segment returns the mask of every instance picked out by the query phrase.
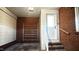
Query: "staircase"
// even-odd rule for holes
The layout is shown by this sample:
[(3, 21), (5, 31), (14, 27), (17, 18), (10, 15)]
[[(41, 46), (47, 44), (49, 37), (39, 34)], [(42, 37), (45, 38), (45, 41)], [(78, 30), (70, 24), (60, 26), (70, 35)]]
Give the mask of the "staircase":
[(39, 37), (38, 33), (38, 29), (36, 25), (35, 26), (29, 25), (24, 25), (23, 28), (24, 26), (24, 31), (23, 35), (24, 33), (23, 37), (24, 37), (23, 41), (26, 42), (39, 42), (39, 38), (38, 35)]
[(64, 46), (60, 43), (51, 43), (51, 41), (48, 45), (49, 49), (49, 51), (64, 51)]

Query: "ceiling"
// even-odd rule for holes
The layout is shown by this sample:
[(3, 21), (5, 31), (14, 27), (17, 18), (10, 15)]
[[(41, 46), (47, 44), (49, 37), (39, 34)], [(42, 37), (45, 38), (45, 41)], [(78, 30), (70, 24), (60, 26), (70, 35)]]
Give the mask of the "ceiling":
[(59, 9), (56, 7), (32, 7), (34, 8), (33, 12), (29, 12), (28, 7), (7, 7), (7, 9), (11, 11), (13, 13), (18, 17), (39, 17), (41, 12), (41, 9), (53, 9), (51, 10), (55, 9)]

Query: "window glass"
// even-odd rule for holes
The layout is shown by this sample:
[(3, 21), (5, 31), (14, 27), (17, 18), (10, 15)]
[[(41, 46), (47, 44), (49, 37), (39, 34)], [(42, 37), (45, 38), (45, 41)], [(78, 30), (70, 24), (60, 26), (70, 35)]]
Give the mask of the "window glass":
[(48, 14), (47, 17), (47, 31), (49, 40), (56, 39), (57, 39), (57, 24), (56, 15), (54, 14)]
[(53, 15), (49, 14), (47, 16), (47, 21), (48, 27), (54, 27), (56, 22), (55, 15), (51, 14)]
[(79, 8), (75, 8), (75, 23), (76, 27), (75, 25), (76, 29), (76, 32), (79, 32)]

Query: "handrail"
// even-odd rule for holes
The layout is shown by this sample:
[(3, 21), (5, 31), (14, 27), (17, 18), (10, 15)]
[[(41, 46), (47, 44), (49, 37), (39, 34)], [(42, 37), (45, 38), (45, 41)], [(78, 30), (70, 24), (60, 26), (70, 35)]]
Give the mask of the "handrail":
[(61, 28), (59, 28), (61, 31), (68, 35), (71, 34), (69, 32)]

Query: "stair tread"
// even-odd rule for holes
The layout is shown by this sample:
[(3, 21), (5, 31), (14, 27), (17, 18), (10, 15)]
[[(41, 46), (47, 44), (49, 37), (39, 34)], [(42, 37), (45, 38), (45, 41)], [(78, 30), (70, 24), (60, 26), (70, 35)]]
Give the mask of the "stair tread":
[(48, 47), (51, 48), (65, 48), (62, 46), (63, 47), (54, 46), (56, 47), (50, 46)]
[(63, 45), (60, 43), (55, 43), (49, 42), (49, 45)]
[(62, 45), (54, 45), (50, 46), (49, 44), (49, 47), (65, 47)]
[(51, 48), (50, 46), (49, 50), (58, 50), (56, 49), (60, 50), (58, 49), (64, 49), (64, 47), (59, 47)]
[(64, 47), (60, 42), (56, 43), (49, 42), (49, 50), (51, 50), (52, 52), (52, 50), (56, 51), (60, 51), (64, 50)]

